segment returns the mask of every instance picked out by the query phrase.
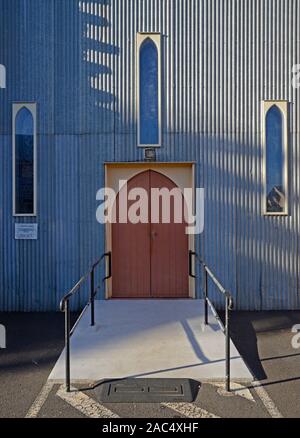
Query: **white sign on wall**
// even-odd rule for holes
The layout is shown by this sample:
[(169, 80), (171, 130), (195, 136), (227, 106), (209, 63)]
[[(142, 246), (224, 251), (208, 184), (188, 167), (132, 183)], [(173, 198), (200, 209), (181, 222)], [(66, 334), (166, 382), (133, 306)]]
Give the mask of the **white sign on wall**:
[(6, 87), (6, 70), (4, 65), (0, 64), (0, 88), (1, 88), (5, 89)]
[(38, 236), (38, 225), (36, 224), (22, 224), (18, 223), (16, 224), (15, 225), (15, 239), (18, 240), (37, 240)]

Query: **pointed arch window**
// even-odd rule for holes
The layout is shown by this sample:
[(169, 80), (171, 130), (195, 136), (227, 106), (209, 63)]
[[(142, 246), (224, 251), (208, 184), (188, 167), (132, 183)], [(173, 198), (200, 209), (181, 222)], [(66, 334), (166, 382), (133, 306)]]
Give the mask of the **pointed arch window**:
[(15, 216), (36, 216), (36, 104), (14, 104), (13, 109), (13, 212)]
[(160, 34), (138, 34), (137, 44), (138, 54), (138, 70), (137, 68), (138, 86), (137, 90), (138, 98), (138, 145), (142, 147), (148, 146), (157, 147), (161, 145), (161, 93), (161, 83), (160, 72), (161, 68), (160, 57)]
[(287, 123), (287, 102), (264, 102), (264, 131), (265, 167), (264, 213), (268, 215), (284, 215), (288, 214), (288, 171), (287, 148), (288, 144)]

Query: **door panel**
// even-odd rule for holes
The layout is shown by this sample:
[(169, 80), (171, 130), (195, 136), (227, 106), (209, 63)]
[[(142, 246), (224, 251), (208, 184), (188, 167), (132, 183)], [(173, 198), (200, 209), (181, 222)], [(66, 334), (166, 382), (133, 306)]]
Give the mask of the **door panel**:
[[(171, 223), (163, 224), (161, 214), (159, 224), (145, 224), (117, 223), (112, 225), (112, 298), (185, 298), (189, 297), (188, 268), (188, 237), (185, 232), (186, 223), (174, 224), (174, 202), (171, 202)], [(172, 181), (160, 173), (150, 170), (137, 175), (128, 182), (128, 193), (132, 188), (141, 187), (147, 191), (149, 202), (148, 207), (149, 215), (151, 219), (151, 188), (166, 188), (171, 189), (177, 187)], [(118, 220), (120, 194), (118, 195), (116, 212)], [(133, 202), (128, 201), (128, 210)]]
[[(112, 278), (113, 298), (150, 298), (150, 241), (149, 237), (150, 231), (150, 224), (132, 224), (128, 222), (127, 224), (117, 223), (112, 225)], [(128, 192), (135, 187), (139, 187), (144, 188), (148, 193), (149, 189), (149, 180), (150, 176), (149, 171), (140, 174), (127, 182)], [(116, 214), (117, 220), (119, 215), (119, 203), (120, 193), (116, 202)], [(128, 201), (128, 210), (133, 202)]]
[[(174, 223), (174, 201), (171, 196), (170, 216), (171, 220), (168, 224), (162, 223), (162, 208), (160, 208), (160, 223), (151, 225), (151, 296), (156, 298), (185, 297), (189, 297), (188, 282), (188, 237), (185, 231), (186, 225), (184, 221), (179, 224)], [(163, 175), (151, 170), (150, 179), (150, 185), (154, 188), (167, 188), (171, 190), (176, 187), (172, 181)], [(182, 207), (182, 216), (184, 219), (184, 212)]]

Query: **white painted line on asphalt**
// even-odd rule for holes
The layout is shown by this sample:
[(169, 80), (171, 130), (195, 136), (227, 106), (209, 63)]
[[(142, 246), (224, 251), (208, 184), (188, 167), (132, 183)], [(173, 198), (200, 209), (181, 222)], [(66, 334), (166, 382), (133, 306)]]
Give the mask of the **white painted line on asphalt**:
[(61, 386), (58, 391), (56, 395), (60, 397), (63, 400), (86, 416), (90, 418), (119, 418), (119, 416), (110, 410), (101, 405), (86, 395), (75, 388), (71, 388), (71, 392), (67, 393), (64, 386)]
[(283, 416), (278, 409), (275, 404), (266, 391), (262, 385), (263, 384), (259, 381), (254, 381), (252, 384), (258, 396), (264, 405), (268, 412), (272, 418), (283, 418)]
[(210, 384), (214, 386), (218, 387), (218, 394), (225, 397), (235, 396), (239, 396), (251, 402), (255, 402), (255, 400), (250, 391), (247, 387), (238, 383), (232, 382), (230, 383), (231, 391), (227, 392), (225, 388), (225, 384), (222, 382), (211, 382)]
[(46, 382), (46, 383), (31, 406), (28, 412), (25, 417), (26, 418), (36, 418), (41, 409), (46, 401), (55, 383), (51, 382)]
[(188, 418), (221, 418), (197, 406), (192, 403), (161, 403), (161, 405), (170, 409)]

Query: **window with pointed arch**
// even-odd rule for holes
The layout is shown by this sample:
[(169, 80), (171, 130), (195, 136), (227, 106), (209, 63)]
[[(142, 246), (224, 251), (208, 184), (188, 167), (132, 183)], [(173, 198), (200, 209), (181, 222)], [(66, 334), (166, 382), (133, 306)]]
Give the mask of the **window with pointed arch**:
[(287, 153), (288, 147), (288, 129), (287, 124), (288, 106), (286, 101), (265, 101), (263, 106), (264, 112), (264, 158), (264, 215), (288, 215), (288, 157)]
[(160, 34), (141, 34), (140, 32), (137, 36), (137, 51), (138, 55), (137, 74), (138, 118), (138, 146), (145, 147), (157, 147), (161, 146), (161, 74), (160, 47)]
[(13, 214), (16, 216), (36, 216), (36, 104), (31, 103), (29, 104), (14, 104), (13, 107)]

